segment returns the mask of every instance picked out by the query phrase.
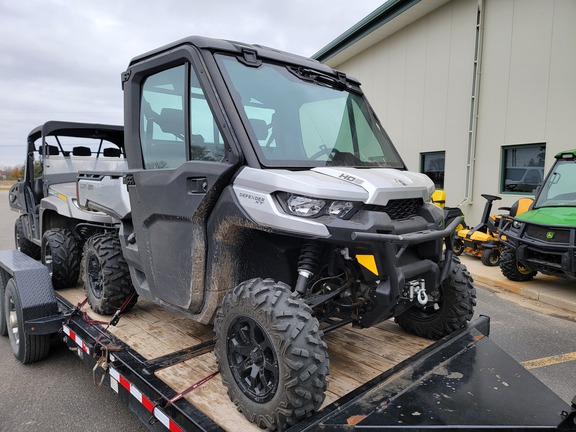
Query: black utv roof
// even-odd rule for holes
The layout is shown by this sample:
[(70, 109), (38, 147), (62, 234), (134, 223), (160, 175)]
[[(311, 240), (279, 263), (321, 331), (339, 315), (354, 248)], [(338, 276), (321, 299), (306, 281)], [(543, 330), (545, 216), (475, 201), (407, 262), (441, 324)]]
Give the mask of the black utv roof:
[(251, 57), (262, 59), (266, 59), (278, 62), (317, 70), (332, 75), (336, 74), (335, 70), (315, 60), (276, 49), (257, 44), (249, 44), (241, 42), (226, 40), (209, 38), (200, 36), (189, 36), (133, 58), (130, 62), (130, 66), (149, 60), (164, 52), (188, 45), (193, 46), (201, 50), (206, 50), (214, 52), (221, 52), (239, 55), (247, 55), (249, 52)]
[(65, 136), (85, 138), (102, 139), (106, 140), (115, 144), (120, 148), (124, 148), (124, 135), (122, 126), (101, 124), (68, 122), (60, 121), (49, 121), (35, 128), (28, 134), (28, 148), (33, 150), (35, 141), (44, 136)]

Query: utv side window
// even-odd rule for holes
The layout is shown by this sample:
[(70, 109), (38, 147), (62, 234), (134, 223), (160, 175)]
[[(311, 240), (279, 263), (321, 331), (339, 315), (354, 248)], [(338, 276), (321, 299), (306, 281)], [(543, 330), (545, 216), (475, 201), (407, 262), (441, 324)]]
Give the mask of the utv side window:
[[(224, 142), (194, 70), (190, 67), (190, 87), (188, 92), (186, 86), (186, 65), (181, 65), (147, 77), (142, 88), (140, 120), (140, 136), (144, 167), (148, 169), (169, 169), (178, 167), (188, 160), (221, 161), (224, 157)], [(187, 108), (190, 113), (189, 130), (187, 130), (186, 113)]]
[(140, 136), (144, 167), (150, 169), (176, 168), (186, 161), (184, 101), (185, 79), (185, 64), (177, 67), (160, 72), (147, 78), (143, 84), (141, 100), (140, 125)]

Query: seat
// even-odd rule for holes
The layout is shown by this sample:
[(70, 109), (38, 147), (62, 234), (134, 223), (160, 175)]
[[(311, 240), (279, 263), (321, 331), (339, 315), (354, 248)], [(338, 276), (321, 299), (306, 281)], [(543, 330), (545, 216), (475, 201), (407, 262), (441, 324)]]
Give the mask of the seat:
[(51, 145), (47, 145), (46, 148), (47, 151), (46, 152), (47, 155), (59, 155), (59, 150), (57, 146)]
[(106, 157), (120, 157), (121, 155), (121, 151), (119, 148), (115, 148), (109, 147), (111, 148), (105, 148), (103, 151), (103, 156)]
[(162, 131), (166, 133), (170, 133), (180, 138), (184, 139), (185, 130), (184, 123), (184, 111), (179, 109), (167, 108), (163, 108), (157, 121)]
[(269, 128), (267, 124), (264, 120), (258, 119), (249, 119), (249, 121), (257, 139), (259, 141), (265, 140), (268, 136), (268, 130)]
[(72, 149), (72, 152), (73, 156), (91, 156), (92, 153), (90, 148), (89, 147), (81, 146), (77, 146)]

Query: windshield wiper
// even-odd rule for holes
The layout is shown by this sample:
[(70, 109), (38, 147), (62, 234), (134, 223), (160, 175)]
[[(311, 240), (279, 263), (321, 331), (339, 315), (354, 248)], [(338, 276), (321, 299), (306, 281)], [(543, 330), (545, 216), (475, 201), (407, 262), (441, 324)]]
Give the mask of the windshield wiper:
[(351, 90), (361, 93), (354, 87), (349, 85), (345, 74), (337, 71), (335, 76), (311, 69), (302, 67), (292, 67), (288, 66), (287, 69), (298, 78), (308, 82), (313, 82), (320, 85), (326, 86), (340, 90)]

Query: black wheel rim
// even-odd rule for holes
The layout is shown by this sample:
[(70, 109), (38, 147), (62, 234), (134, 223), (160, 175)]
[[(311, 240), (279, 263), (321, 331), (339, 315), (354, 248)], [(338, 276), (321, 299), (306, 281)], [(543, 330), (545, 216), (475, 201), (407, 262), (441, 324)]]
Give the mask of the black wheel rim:
[(99, 299), (102, 298), (103, 290), (103, 278), (101, 269), (101, 265), (98, 259), (95, 255), (91, 255), (88, 260), (88, 281), (90, 289), (94, 296)]
[(267, 334), (255, 320), (247, 317), (237, 317), (229, 328), (227, 340), (227, 355), (228, 363), (235, 381), (244, 394), (254, 402), (263, 403), (269, 401), (275, 394), (278, 387), (279, 369), (275, 350)]

